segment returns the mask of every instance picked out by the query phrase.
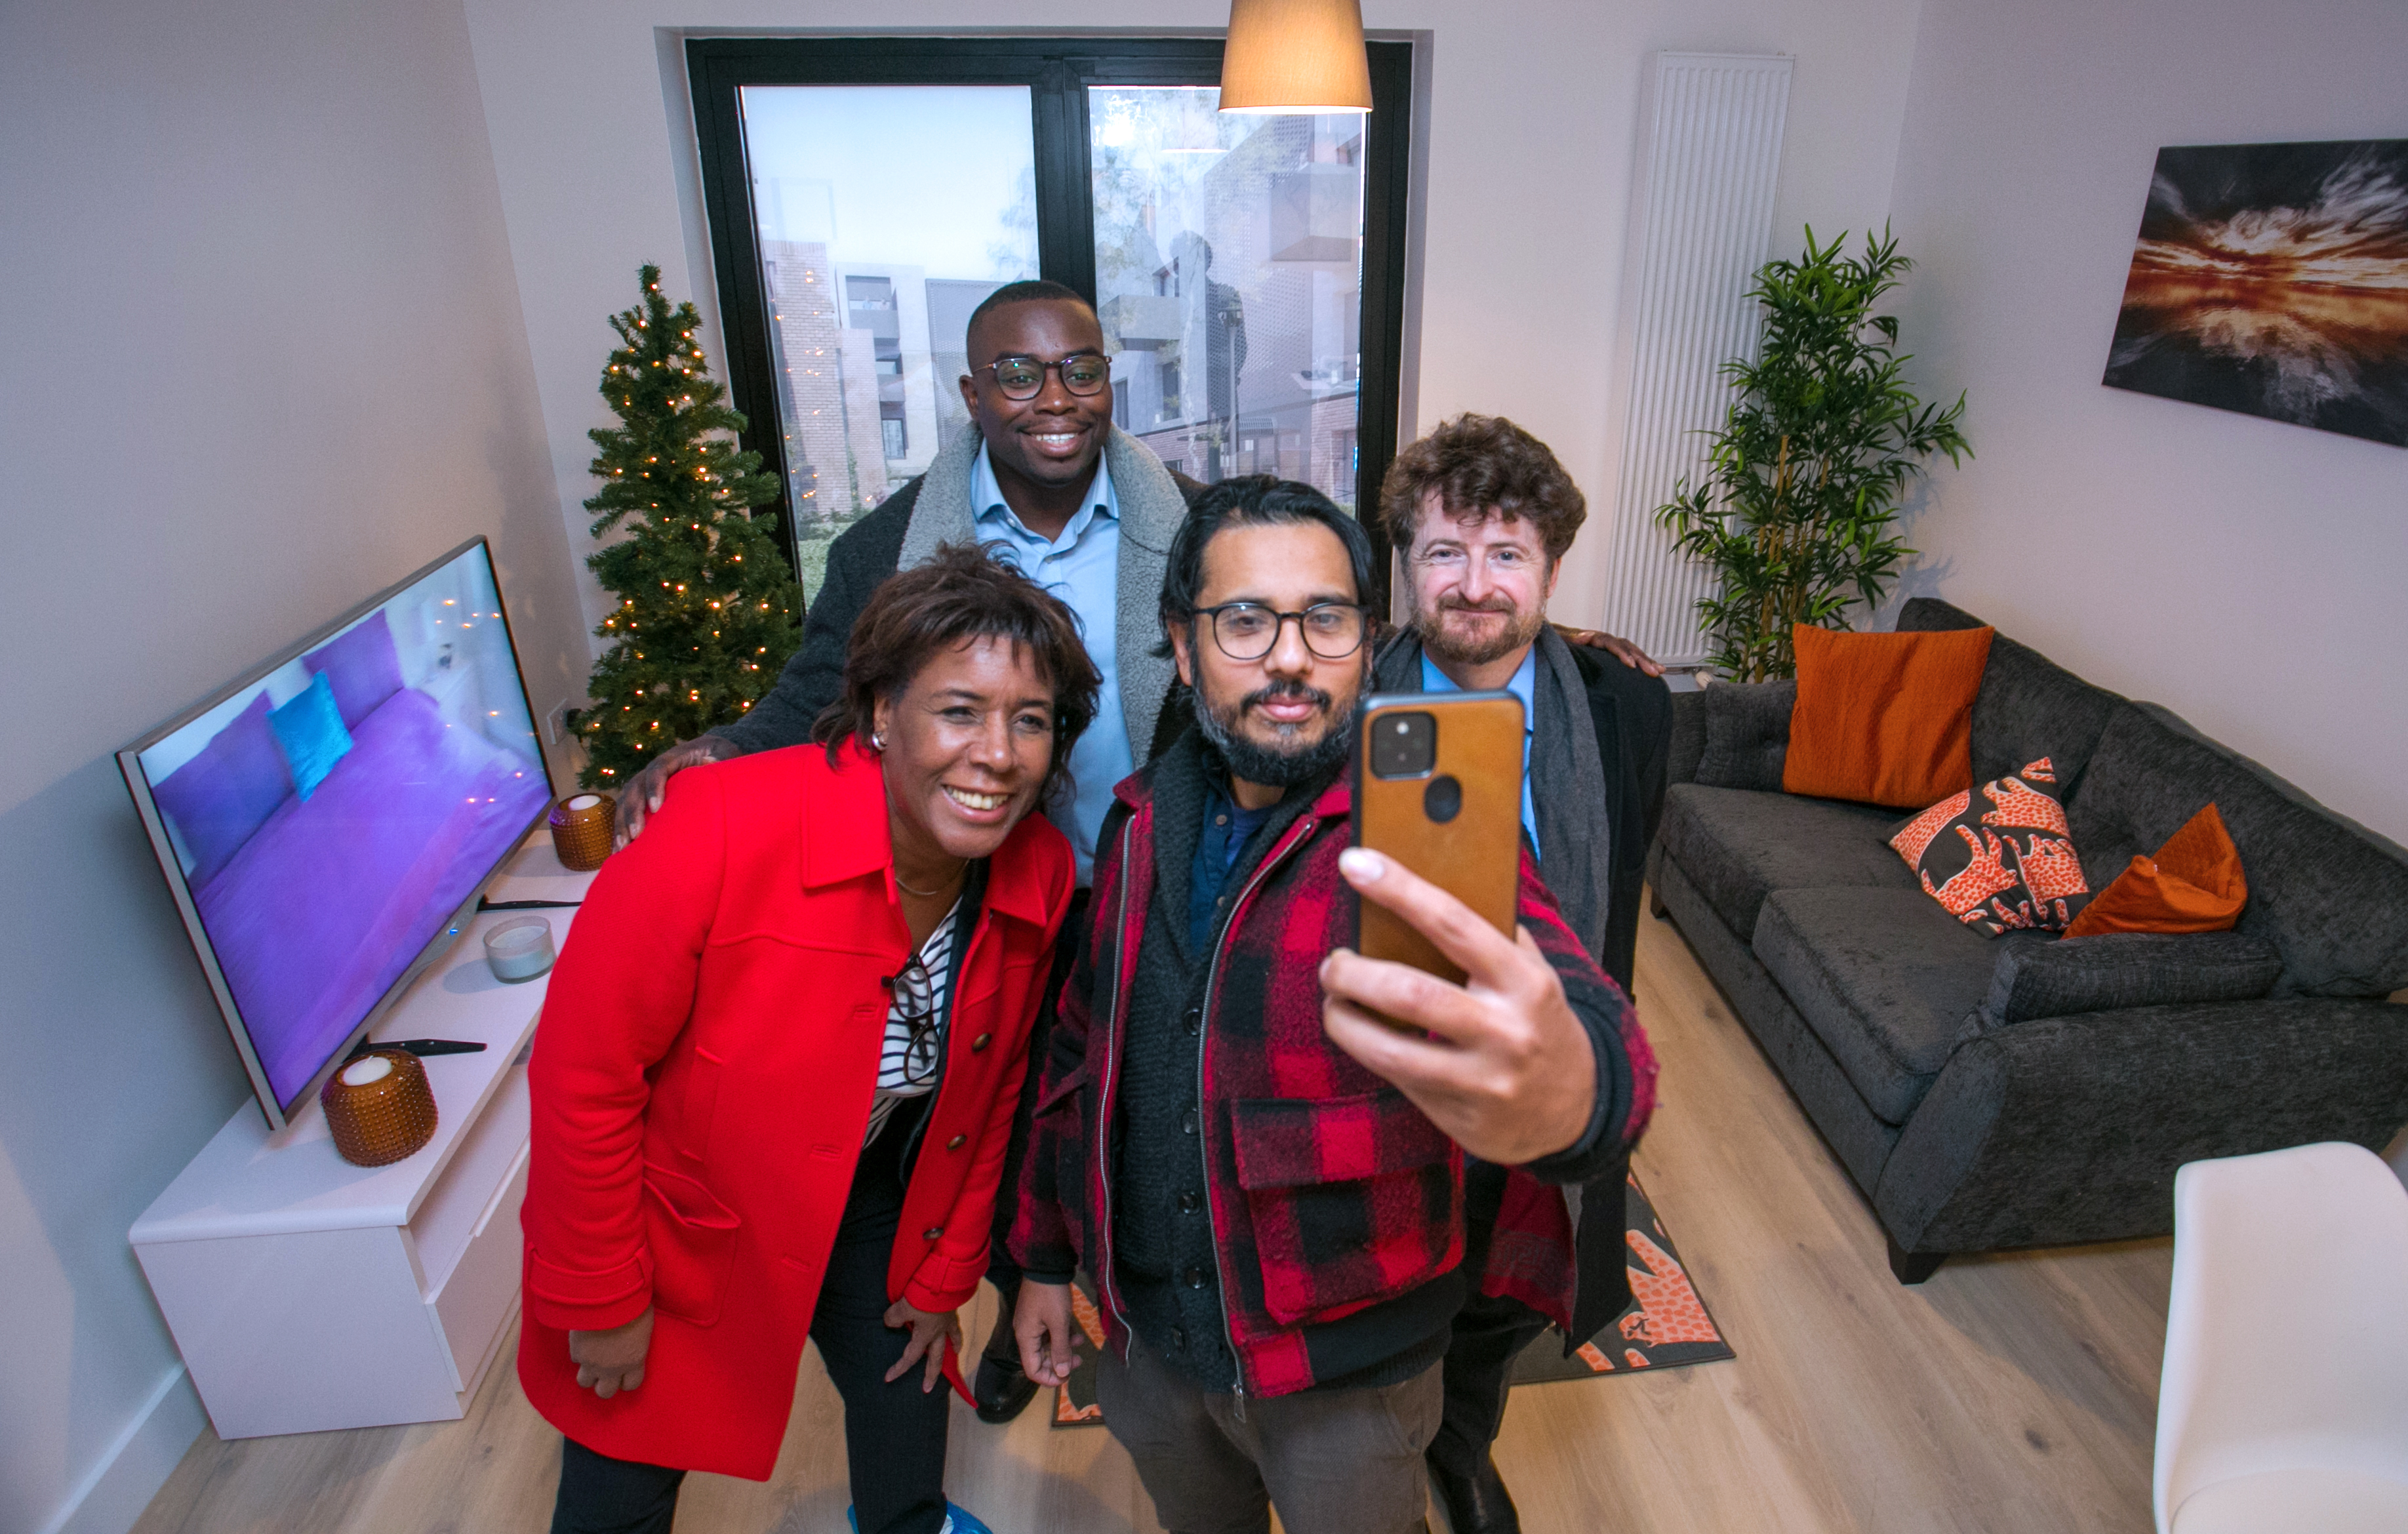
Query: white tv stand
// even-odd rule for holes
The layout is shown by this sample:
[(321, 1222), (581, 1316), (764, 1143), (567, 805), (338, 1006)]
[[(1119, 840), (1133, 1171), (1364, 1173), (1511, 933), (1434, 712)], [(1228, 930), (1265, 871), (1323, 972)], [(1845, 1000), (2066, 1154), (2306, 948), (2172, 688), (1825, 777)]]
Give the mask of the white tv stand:
[[(530, 1115), (524, 1061), (550, 976), (510, 985), (494, 980), (482, 958), (482, 931), (517, 912), (480, 914), (372, 1030), (378, 1040), (437, 1038), (485, 1041), (486, 1052), (425, 1058), (439, 1121), (431, 1143), (400, 1162), (369, 1169), (341, 1160), (314, 1097), (275, 1135), (255, 1103), (243, 1106), (130, 1229), (130, 1239), (218, 1434), (224, 1439), (461, 1418), (518, 1311), (521, 1249), (518, 1211), (525, 1188)], [(580, 898), (593, 876), (563, 869), (540, 827), (487, 889), (492, 899)], [(566, 939), (574, 909), (536, 911), (551, 920), (556, 943)]]

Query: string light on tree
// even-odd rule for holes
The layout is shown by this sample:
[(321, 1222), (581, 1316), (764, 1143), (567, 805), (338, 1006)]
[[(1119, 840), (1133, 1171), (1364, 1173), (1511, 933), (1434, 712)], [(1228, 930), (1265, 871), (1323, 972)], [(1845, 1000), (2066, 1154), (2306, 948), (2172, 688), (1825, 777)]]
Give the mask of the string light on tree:
[(775, 517), (749, 509), (777, 498), (777, 480), (759, 471), (760, 454), (739, 452), (731, 435), (745, 429), (693, 340), (699, 318), (691, 302), (671, 307), (661, 294), (657, 267), (646, 265), (640, 306), (610, 317), (622, 345), (609, 358), (600, 391), (621, 424), (589, 432), (599, 452), (590, 469), (603, 483), (587, 506), (595, 538), (622, 535), (587, 560), (598, 580), (622, 601), (595, 632), (610, 644), (594, 668), (588, 695), (627, 699), (615, 713), (600, 708), (576, 711), (571, 722), (589, 756), (580, 782), (589, 789), (624, 782), (670, 740), (684, 739), (746, 713), (799, 643), (802, 599), (773, 543)]

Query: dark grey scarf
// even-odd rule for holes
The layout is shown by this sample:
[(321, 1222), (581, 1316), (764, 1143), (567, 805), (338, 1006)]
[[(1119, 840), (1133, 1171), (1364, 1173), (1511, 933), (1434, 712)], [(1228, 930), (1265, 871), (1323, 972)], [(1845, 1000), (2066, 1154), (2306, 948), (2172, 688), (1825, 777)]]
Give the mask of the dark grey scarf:
[[(1611, 893), (1611, 819), (1607, 807), (1603, 771), (1585, 688), (1567, 642), (1549, 626), (1538, 639), (1534, 699), (1536, 707), (1530, 768), (1541, 847), (1540, 870), (1570, 928), (1593, 955), (1600, 952), (1608, 920)], [(1421, 691), (1422, 645), (1417, 632), (1407, 628), (1383, 646), (1374, 665), (1375, 687), (1383, 693)]]

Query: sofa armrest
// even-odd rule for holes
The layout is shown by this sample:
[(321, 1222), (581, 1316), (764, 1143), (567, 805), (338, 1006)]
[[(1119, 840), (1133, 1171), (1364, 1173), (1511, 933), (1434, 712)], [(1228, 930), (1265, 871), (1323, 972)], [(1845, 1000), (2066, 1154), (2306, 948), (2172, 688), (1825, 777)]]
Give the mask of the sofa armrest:
[(2255, 1000), (2266, 996), (2282, 970), (2281, 953), (2269, 942), (2235, 932), (2174, 935), (2121, 933), (2008, 945), (2000, 955), (1979, 1021), (1993, 1029), (2036, 1019), (2147, 1006)]
[(1794, 681), (1742, 684), (1722, 683), (1702, 690), (1704, 739), (1693, 781), (1703, 786), (1773, 792), (1781, 791), (1791, 719), (1798, 691)]
[(2296, 998), (2148, 1007), (2037, 1020), (1986, 1033), (1956, 1049), (1908, 1121), (1875, 1186), (1874, 1205), (1891, 1237), (1907, 1252), (1962, 1252), (2159, 1235), (2171, 1229), (2172, 1175), (2185, 1163), (2332, 1140), (2381, 1149), (2408, 1119), (2408, 1007), (2374, 999)]

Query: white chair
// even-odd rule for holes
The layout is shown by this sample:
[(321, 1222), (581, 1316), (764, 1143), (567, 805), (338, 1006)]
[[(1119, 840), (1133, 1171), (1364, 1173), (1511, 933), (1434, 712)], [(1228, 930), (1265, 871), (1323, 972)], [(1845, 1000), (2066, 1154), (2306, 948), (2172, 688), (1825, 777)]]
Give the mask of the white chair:
[(2383, 1160), (2357, 1145), (2328, 1143), (2186, 1165), (2176, 1174), (2174, 1263), (2156, 1442), (2154, 1497), (2157, 1534), (2408, 1534), (2408, 1191)]

